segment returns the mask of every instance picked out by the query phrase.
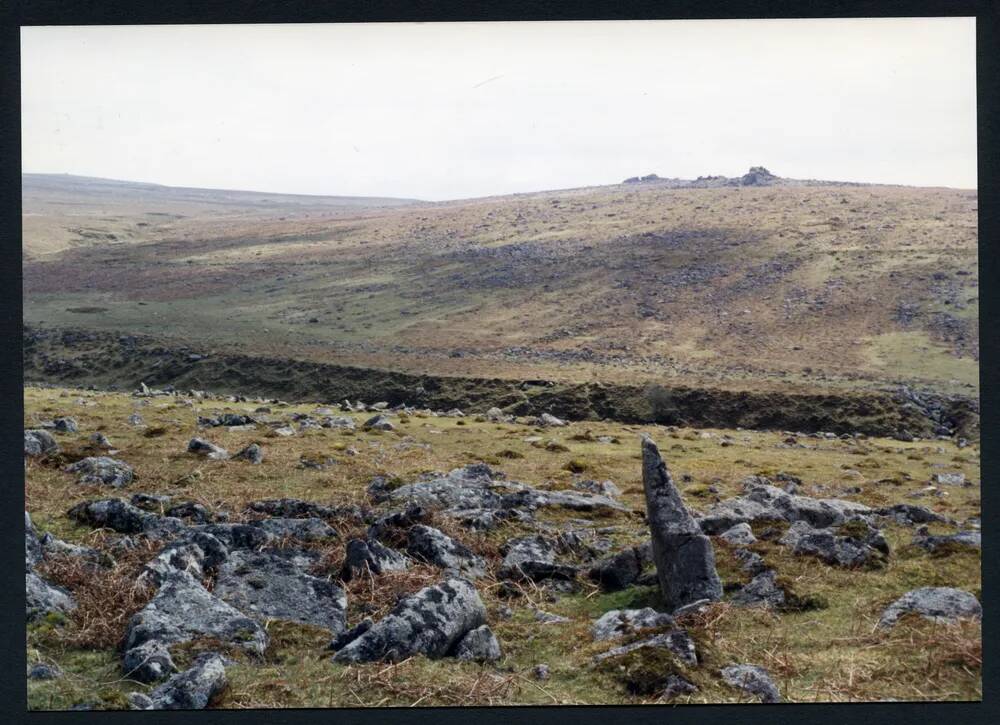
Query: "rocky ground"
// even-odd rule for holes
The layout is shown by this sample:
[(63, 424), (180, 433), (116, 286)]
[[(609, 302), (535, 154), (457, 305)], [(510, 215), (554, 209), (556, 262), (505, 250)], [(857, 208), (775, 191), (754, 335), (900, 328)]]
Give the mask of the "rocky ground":
[(131, 394), (31, 387), (25, 389), (25, 530), (29, 707), (36, 709), (137, 709), (348, 706), (958, 700), (981, 699), (979, 444), (949, 436), (901, 441), (848, 433), (693, 429), (596, 421), (567, 423), (554, 416), (516, 417), (504, 409), (439, 411), (376, 403), (306, 404), (143, 388)]

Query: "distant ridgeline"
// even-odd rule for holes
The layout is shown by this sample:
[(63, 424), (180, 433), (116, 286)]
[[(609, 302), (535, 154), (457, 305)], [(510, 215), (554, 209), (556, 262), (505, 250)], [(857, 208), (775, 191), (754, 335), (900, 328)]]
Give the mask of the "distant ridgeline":
[(663, 178), (654, 173), (643, 176), (630, 177), (621, 183), (625, 184), (655, 184), (672, 188), (703, 188), (782, 185), (802, 186), (806, 185), (863, 186), (869, 185), (864, 183), (812, 180), (790, 179), (776, 176), (763, 166), (753, 166), (747, 173), (740, 177), (728, 177), (720, 175), (708, 176), (701, 176), (693, 180), (688, 180), (677, 178)]
[(866, 434), (910, 440), (944, 434), (976, 439), (979, 427), (979, 400), (957, 396), (947, 397), (903, 388), (863, 393), (788, 393), (745, 390), (739, 391), (654, 384), (567, 383), (539, 380), (433, 376), (291, 359), (198, 351), (139, 335), (123, 335), (74, 329), (42, 329), (25, 326), (23, 337), (24, 382), (114, 390), (134, 390), (143, 382), (153, 387), (204, 390), (220, 394), (282, 398), (290, 402), (337, 402), (345, 398), (442, 409), (459, 408), (478, 413), (495, 406), (520, 417), (550, 413), (569, 420), (598, 420), (703, 427), (785, 430), (807, 433)]

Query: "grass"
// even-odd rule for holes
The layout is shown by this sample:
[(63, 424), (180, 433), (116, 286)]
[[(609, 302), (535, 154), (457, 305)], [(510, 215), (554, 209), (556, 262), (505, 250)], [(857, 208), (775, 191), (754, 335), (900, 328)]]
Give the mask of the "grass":
[[(327, 504), (365, 503), (364, 489), (377, 473), (403, 484), (420, 474), (489, 458), (510, 479), (549, 489), (566, 489), (583, 477), (616, 482), (626, 505), (640, 512), (645, 507), (637, 445), (640, 432), (653, 435), (681, 487), (689, 507), (703, 511), (716, 499), (739, 495), (743, 477), (761, 472), (799, 476), (804, 494), (843, 497), (877, 507), (907, 500), (941, 470), (962, 471), (974, 485), (914, 501), (959, 521), (980, 514), (978, 444), (960, 450), (949, 441), (840, 440), (800, 439), (801, 447), (787, 447), (780, 432), (695, 430), (589, 421), (545, 431), (544, 436), (566, 450), (544, 450), (526, 440), (539, 435), (530, 424), (482, 422), (469, 410), (465, 419), (411, 415), (392, 432), (312, 430), (287, 438), (266, 438), (262, 432), (211, 428), (197, 434), (234, 452), (255, 439), (264, 447), (265, 461), (257, 467), (238, 461), (204, 461), (184, 452), (198, 415), (251, 411), (260, 404), (197, 399), (188, 406), (173, 398), (140, 398), (74, 389), (28, 387), (25, 391), (25, 426), (60, 415), (72, 415), (80, 424), (79, 434), (55, 434), (66, 455), (59, 461), (27, 463), (25, 501), (37, 527), (70, 541), (104, 549), (111, 540), (107, 533), (75, 525), (64, 512), (83, 499), (140, 492), (172, 494), (176, 501), (193, 500), (239, 519), (248, 501), (290, 496)], [(803, 605), (781, 615), (722, 603), (684, 624), (698, 641), (704, 664), (689, 673), (700, 689), (679, 702), (737, 702), (746, 696), (723, 685), (716, 672), (726, 664), (747, 662), (768, 668), (787, 701), (956, 700), (981, 698), (981, 629), (974, 623), (948, 627), (910, 620), (887, 632), (873, 628), (882, 609), (904, 592), (920, 586), (954, 586), (981, 594), (980, 553), (953, 549), (937, 557), (909, 544), (913, 530), (893, 524), (884, 529), (893, 553), (883, 570), (843, 570), (791, 555), (774, 540), (761, 540), (753, 547)], [(659, 693), (632, 690), (615, 667), (595, 668), (591, 657), (608, 647), (590, 640), (591, 621), (612, 608), (662, 607), (656, 587), (638, 587), (607, 594), (585, 580), (579, 592), (554, 598), (528, 584), (506, 593), (494, 578), (503, 542), (531, 530), (517, 523), (476, 535), (438, 516), (432, 524), (461, 539), (487, 561), (488, 575), (477, 583), (504, 654), (495, 667), (418, 657), (396, 664), (337, 665), (330, 662), (329, 635), (313, 628), (273, 621), (267, 624), (271, 643), (262, 660), (240, 659), (227, 672), (230, 684), (218, 707), (288, 707), (510, 704), (634, 704), (659, 702)], [(72, 589), (83, 606), (63, 622), (44, 622), (28, 630), (29, 661), (55, 662), (69, 674), (61, 680), (28, 683), (31, 708), (62, 708), (94, 698), (109, 706), (122, 703), (121, 695), (143, 686), (121, 680), (115, 645), (127, 617), (144, 599), (126, 586), (144, 554), (120, 558), (115, 569), (88, 579), (57, 562), (46, 573)], [(354, 579), (348, 587), (349, 624), (386, 612), (399, 597), (440, 579), (439, 571), (421, 564), (404, 573)], [(85, 454), (88, 435), (101, 427), (136, 473), (136, 481), (122, 493), (77, 484), (61, 465)], [(545, 527), (613, 528), (607, 535), (615, 549), (639, 543), (649, 536), (640, 517), (626, 513), (597, 516), (562, 510), (541, 510), (536, 517)], [(319, 574), (328, 576), (339, 570), (345, 542), (363, 528), (344, 521), (338, 542), (324, 544)], [(730, 551), (721, 541), (715, 547), (719, 573), (731, 589), (749, 580)], [(302, 455), (339, 459), (323, 471), (296, 468)], [(315, 410), (313, 405), (268, 404), (276, 417)], [(536, 608), (570, 618), (569, 623), (541, 625), (533, 618)], [(550, 666), (551, 679), (537, 682), (530, 673), (539, 662)], [(130, 427), (126, 418), (138, 410), (148, 427)], [(345, 441), (357, 450), (356, 456), (334, 455)], [(201, 646), (196, 644), (175, 653), (182, 662)], [(643, 654), (625, 668), (644, 673)], [(568, 470), (576, 460), (588, 464), (583, 474)], [(937, 523), (930, 530), (941, 534), (955, 529)], [(622, 444), (600, 443), (600, 436), (615, 436)], [(163, 434), (147, 438), (149, 428), (163, 428)], [(846, 468), (861, 474), (844, 480)], [(367, 415), (349, 414), (360, 424)]]

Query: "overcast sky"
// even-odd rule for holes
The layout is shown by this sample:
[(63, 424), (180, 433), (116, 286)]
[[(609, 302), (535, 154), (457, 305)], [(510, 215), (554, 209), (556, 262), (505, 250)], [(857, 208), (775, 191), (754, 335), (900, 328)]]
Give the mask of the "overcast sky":
[(751, 165), (764, 165), (779, 176), (975, 188), (976, 180), (975, 19), (944, 19), (569, 22), (549, 23), (56, 27), (22, 28), (23, 171), (68, 173), (178, 185), (294, 193), (394, 196), (436, 200), (620, 182), (624, 177), (649, 173), (687, 178), (711, 174), (740, 175)]

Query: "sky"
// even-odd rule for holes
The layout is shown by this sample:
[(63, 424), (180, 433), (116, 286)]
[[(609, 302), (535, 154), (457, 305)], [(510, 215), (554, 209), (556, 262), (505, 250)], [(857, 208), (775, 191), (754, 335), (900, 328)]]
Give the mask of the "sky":
[(787, 177), (968, 188), (976, 187), (975, 19), (971, 18), (639, 21), (604, 22), (22, 27), (22, 169), (26, 172), (65, 173), (184, 186), (311, 194), (385, 196), (440, 200), (615, 183), (634, 175), (692, 178), (709, 174), (740, 175), (755, 164)]

